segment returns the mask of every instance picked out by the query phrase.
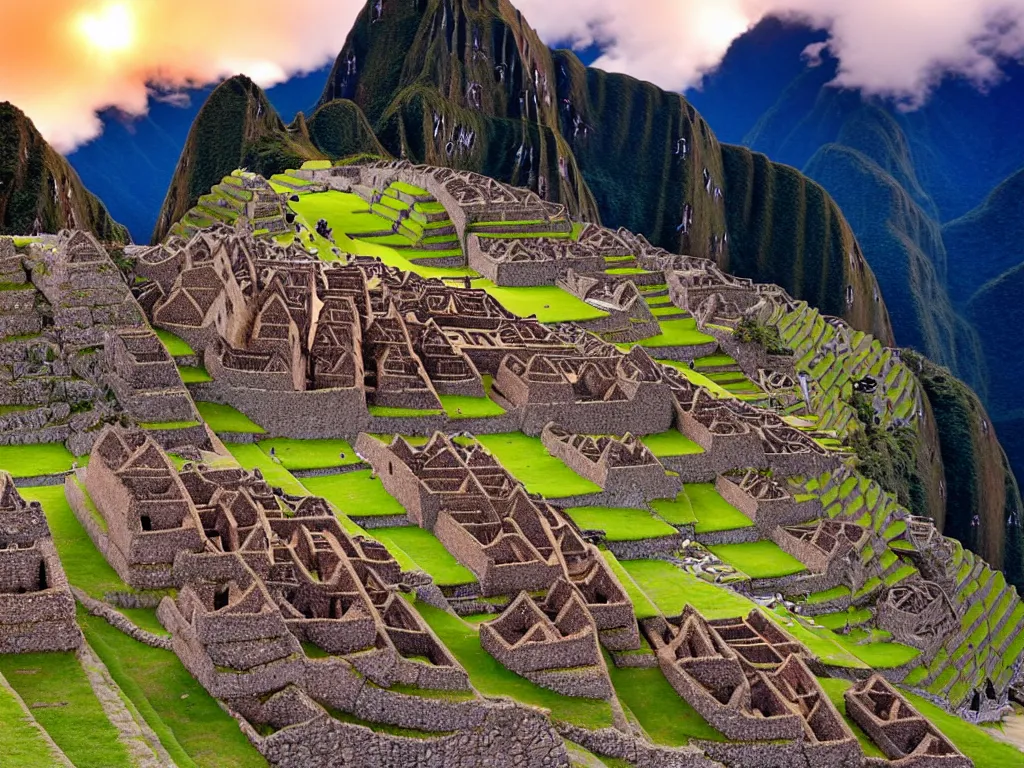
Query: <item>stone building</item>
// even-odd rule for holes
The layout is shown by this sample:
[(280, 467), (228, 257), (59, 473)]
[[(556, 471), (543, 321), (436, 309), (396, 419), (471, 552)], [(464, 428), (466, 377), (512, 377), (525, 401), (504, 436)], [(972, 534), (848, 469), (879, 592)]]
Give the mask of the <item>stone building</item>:
[(83, 638), (76, 621), (75, 601), (52, 539), (41, 505), (37, 502), (25, 502), (16, 488), (12, 477), (7, 472), (0, 472), (0, 653), (29, 653), (74, 650), (82, 644)]

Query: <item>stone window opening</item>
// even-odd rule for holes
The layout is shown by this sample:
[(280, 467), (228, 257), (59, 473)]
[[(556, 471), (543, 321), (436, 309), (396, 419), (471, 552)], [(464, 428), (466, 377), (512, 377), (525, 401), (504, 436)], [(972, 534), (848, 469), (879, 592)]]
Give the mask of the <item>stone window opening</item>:
[(148, 515), (142, 515), (140, 518), (141, 527), (143, 531), (153, 531), (151, 517)]
[(229, 587), (226, 585), (218, 588), (214, 594), (213, 605), (214, 610), (220, 610), (228, 606), (229, 602)]
[[(48, 588), (48, 575), (45, 560), (41, 560), (39, 564), (38, 573), (38, 590), (44, 590)], [(991, 686), (991, 682), (989, 682), (989, 686)]]

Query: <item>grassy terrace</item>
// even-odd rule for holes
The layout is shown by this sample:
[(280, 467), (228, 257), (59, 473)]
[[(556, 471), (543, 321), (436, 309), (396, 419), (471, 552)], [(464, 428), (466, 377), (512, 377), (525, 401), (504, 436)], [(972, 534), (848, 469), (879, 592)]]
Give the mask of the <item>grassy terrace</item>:
[(431, 532), (416, 526), (374, 530), (372, 535), (390, 548), (396, 546), (408, 555), (422, 570), (430, 575), (439, 586), (455, 586), (475, 583), (477, 579), (473, 573), (459, 563)]
[(553, 717), (590, 729), (610, 727), (613, 721), (611, 708), (607, 701), (567, 697), (539, 686), (511, 672), (481, 648), (477, 628), (456, 616), (419, 602), (415, 606), (434, 631), (467, 671), (473, 686), (485, 696), (510, 696), (524, 703), (549, 709)]
[(684, 746), (692, 739), (701, 739), (711, 741), (726, 741), (725, 737), (712, 726), (673, 689), (659, 668), (617, 668), (609, 661), (608, 666), (613, 685), (620, 701), (636, 719), (655, 743), (671, 746)]
[(662, 560), (633, 560), (621, 562), (622, 566), (637, 585), (662, 613), (668, 616), (679, 616), (686, 604), (691, 604), (708, 619), (730, 618), (747, 615), (756, 606), (752, 602), (730, 590), (707, 583)]
[(51, 747), (40, 730), (27, 718), (21, 705), (9, 689), (0, 682), (0, 722), (3, 722), (3, 730), (0, 736), (0, 749), (3, 755), (4, 765), (14, 768), (51, 768), (54, 764), (54, 756)]
[(606, 317), (607, 313), (589, 305), (578, 298), (556, 286), (546, 286), (515, 288), (498, 286), (489, 280), (474, 281), (473, 287), (487, 292), (508, 310), (522, 317), (536, 316), (541, 323), (549, 323), (593, 320)]
[(187, 342), (170, 332), (162, 329), (156, 329), (155, 332), (172, 357), (187, 356), (191, 356), (196, 353)]
[(540, 438), (529, 437), (519, 432), (493, 435), (482, 435), (477, 437), (478, 441), (487, 448), (511, 474), (524, 483), (528, 491), (554, 499), (601, 492), (601, 487), (579, 476), (561, 461), (547, 452)]
[[(152, 648), (133, 640), (100, 618), (91, 617), (79, 609), (78, 620), (90, 645), (105, 664), (124, 695), (133, 704), (156, 734), (179, 767), (218, 768), (224, 765), (253, 767), (266, 765), (238, 728), (235, 722), (186, 670), (173, 652)], [(21, 489), (25, 499), (42, 503), (59, 554), (70, 583), (99, 598), (113, 591), (132, 592), (94, 546), (68, 505), (61, 486)], [(152, 630), (156, 620), (153, 610), (133, 611), (132, 619)], [(76, 691), (73, 669), (58, 679), (66, 698)], [(67, 740), (89, 738), (88, 734), (66, 733)], [(122, 760), (107, 760), (96, 765), (128, 765)], [(46, 662), (60, 672), (58, 662), (51, 659)], [(104, 752), (95, 752), (102, 760)]]
[(275, 462), (255, 444), (226, 444), (227, 448), (243, 468), (249, 471), (259, 469), (268, 483), (272, 486), (279, 487), (288, 494), (298, 496), (310, 495), (308, 489), (288, 472), (282, 465)]
[(348, 466), (360, 463), (351, 445), (346, 441), (338, 439), (332, 440), (299, 440), (284, 438), (276, 438), (258, 442), (259, 448), (269, 456), (272, 451), (285, 469), (292, 470), (314, 470)]
[(303, 485), (311, 494), (325, 498), (341, 511), (352, 518), (384, 516), (399, 516), (405, 514), (405, 510), (398, 501), (388, 494), (380, 480), (372, 475), (372, 470), (360, 470), (332, 476), (304, 478)]
[(664, 458), (702, 454), (704, 449), (677, 430), (671, 430), (663, 433), (643, 437), (642, 441), (657, 458)]
[(35, 477), (66, 472), (72, 468), (75, 458), (62, 443), (48, 443), (44, 444), (17, 446), (0, 446), (0, 469), (8, 472), (15, 478)]
[[(118, 731), (109, 721), (76, 655), (72, 652), (60, 653), (41, 653), (0, 656), (0, 672), (25, 702), (38, 722), (77, 768), (106, 768), (110, 766), (127, 765), (131, 763), (127, 750), (118, 739)], [(12, 721), (4, 720), (5, 732)], [(3, 764), (7, 765), (5, 752)]]
[(500, 416), (506, 413), (505, 409), (489, 397), (474, 397), (454, 395), (440, 395), (439, 398), (448, 417), (453, 419), (474, 418), (484, 418)]
[(683, 492), (689, 500), (696, 523), (695, 530), (697, 534), (754, 527), (754, 523), (747, 516), (727, 502), (718, 492), (714, 484), (689, 484), (684, 487)]
[(212, 382), (213, 378), (209, 374), (204, 367), (179, 366), (178, 370), (184, 384), (195, 383), (205, 383)]
[(696, 322), (691, 316), (687, 318), (675, 319), (660, 322), (662, 333), (658, 335), (639, 342), (641, 346), (649, 348), (680, 346), (693, 346), (715, 342), (714, 338), (698, 330)]
[(691, 502), (684, 489), (675, 499), (669, 499), (655, 500), (651, 505), (654, 511), (667, 522), (673, 525), (680, 525), (695, 524), (697, 520)]
[(644, 510), (625, 508), (591, 507), (578, 507), (565, 510), (568, 514), (582, 529), (597, 530), (604, 530), (608, 541), (632, 541), (665, 537), (677, 534), (676, 529)]
[(787, 553), (771, 541), (763, 540), (749, 543), (713, 545), (707, 548), (720, 559), (752, 578), (777, 578), (805, 571), (805, 565)]
[(196, 406), (204, 421), (217, 433), (262, 434), (265, 430), (242, 413), (229, 405), (206, 402), (197, 402)]

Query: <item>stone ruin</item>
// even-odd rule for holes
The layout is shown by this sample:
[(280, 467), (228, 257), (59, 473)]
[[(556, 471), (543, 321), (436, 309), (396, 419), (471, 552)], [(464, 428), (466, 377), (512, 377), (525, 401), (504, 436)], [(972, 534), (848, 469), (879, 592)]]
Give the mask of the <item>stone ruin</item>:
[(107, 252), (87, 232), (64, 232), (30, 244), (25, 254), (0, 257), (0, 280), (19, 287), (2, 293), (0, 303), (0, 406), (14, 406), (12, 411), (0, 417), (0, 444), (64, 443), (75, 456), (88, 453), (103, 426), (125, 416), (138, 423), (192, 425), (183, 429), (155, 430), (162, 444), (168, 447), (209, 447), (209, 439), (173, 361), (149, 326), (145, 316)]
[(855, 763), (861, 752), (856, 739), (803, 660), (810, 657), (809, 652), (756, 612), (746, 619), (709, 622), (690, 606), (686, 606), (677, 623), (658, 618), (644, 621), (645, 632), (656, 653), (660, 667), (673, 688), (712, 725), (732, 741), (802, 741), (809, 760), (816, 765)]
[(20, 495), (9, 473), (0, 472), (0, 653), (30, 653), (74, 650), (82, 644), (83, 638), (76, 621), (75, 601), (52, 539), (42, 507), (38, 502), (26, 502)]
[(891, 632), (896, 641), (930, 652), (936, 649), (948, 635), (960, 629), (960, 623), (956, 612), (948, 596), (939, 585), (919, 578), (905, 581), (888, 589), (884, 597), (877, 603), (875, 619), (879, 628)]
[(548, 452), (559, 459), (576, 473), (601, 487), (603, 491), (602, 500), (610, 506), (639, 506), (656, 499), (676, 498), (683, 485), (678, 476), (669, 475), (662, 464), (639, 438), (627, 432), (622, 438), (573, 434), (553, 421), (545, 426), (541, 439)]
[(386, 490), (402, 504), (415, 524), (432, 532), (456, 559), (476, 575), (483, 595), (507, 595), (551, 589), (561, 578), (574, 588), (593, 619), (603, 645), (613, 651), (639, 648), (639, 637), (630, 599), (595, 546), (586, 543), (570, 520), (542, 500), (530, 496), (522, 485), (477, 443), (465, 448), (439, 432), (424, 446), (416, 448), (399, 436), (389, 445), (368, 435), (361, 435), (355, 448), (374, 468)]
[(905, 768), (973, 768), (973, 762), (965, 756), (925, 718), (919, 714), (895, 688), (879, 675), (874, 676), (852, 687), (844, 693), (847, 713), (879, 747), (889, 760), (883, 764)]
[(777, 527), (797, 523), (802, 523), (821, 514), (820, 504), (808, 503), (798, 503), (786, 486), (781, 483), (766, 471), (754, 469), (736, 469), (720, 474), (716, 480), (716, 488), (723, 498), (750, 518), (761, 531), (769, 533)]
[(480, 624), (480, 640), (482, 647), (504, 666), (540, 685), (568, 696), (604, 699), (614, 694), (600, 649), (596, 625), (580, 594), (569, 582), (560, 577), (540, 605), (525, 591), (509, 604), (497, 619)]

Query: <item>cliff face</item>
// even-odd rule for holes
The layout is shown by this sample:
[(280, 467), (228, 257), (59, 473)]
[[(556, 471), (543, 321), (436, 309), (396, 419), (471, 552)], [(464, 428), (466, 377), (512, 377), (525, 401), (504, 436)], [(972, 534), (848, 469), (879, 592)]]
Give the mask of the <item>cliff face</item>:
[(63, 157), (49, 146), (24, 114), (10, 103), (1, 103), (0, 108), (0, 234), (54, 233), (66, 228), (76, 228), (90, 231), (103, 241), (123, 243), (128, 241), (127, 231), (112, 219), (100, 201), (86, 190), (78, 176)]
[[(359, 104), (388, 152), (418, 162), (471, 170), (535, 190), (550, 200), (566, 203), (575, 216), (637, 231), (666, 249), (712, 258), (736, 274), (775, 283), (891, 343), (892, 331), (873, 278), (840, 211), (824, 192), (792, 170), (761, 161), (761, 175), (754, 179), (742, 150), (722, 147), (705, 121), (682, 96), (627, 77), (585, 67), (572, 52), (550, 52), (508, 0), (420, 0), (414, 3), (384, 5), (380, 12), (371, 3), (358, 18), (328, 80), (321, 104), (343, 97)], [(774, 244), (789, 249), (768, 252)]]

